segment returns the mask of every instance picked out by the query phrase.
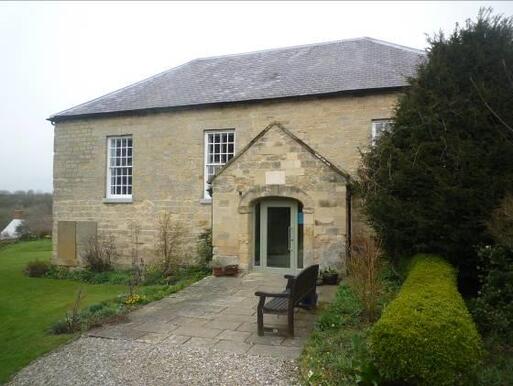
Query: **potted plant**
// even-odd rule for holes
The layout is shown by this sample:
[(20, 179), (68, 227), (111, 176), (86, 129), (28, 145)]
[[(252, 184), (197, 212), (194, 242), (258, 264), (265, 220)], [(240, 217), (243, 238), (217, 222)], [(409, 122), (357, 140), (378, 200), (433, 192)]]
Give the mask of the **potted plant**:
[(231, 264), (233, 265), (228, 265), (224, 267), (224, 274), (228, 276), (233, 276), (237, 275), (239, 271), (238, 266), (237, 264)]
[(224, 269), (222, 265), (219, 261), (215, 260), (214, 259), (211, 263), (212, 271), (214, 276), (216, 277), (223, 276), (224, 274)]
[(323, 283), (329, 285), (336, 285), (338, 282), (338, 278), (339, 274), (338, 273), (334, 268), (330, 267), (326, 268), (322, 272)]

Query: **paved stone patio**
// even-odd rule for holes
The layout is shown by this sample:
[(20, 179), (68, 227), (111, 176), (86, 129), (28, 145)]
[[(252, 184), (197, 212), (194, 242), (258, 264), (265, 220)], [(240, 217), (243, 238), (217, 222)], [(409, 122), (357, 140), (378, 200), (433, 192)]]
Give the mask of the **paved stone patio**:
[[(306, 339), (312, 330), (317, 316), (315, 311), (297, 310), (295, 318), (295, 338), (287, 337), (287, 316), (264, 315), (264, 323), (266, 327), (272, 327), (273, 331), (261, 336), (257, 336), (256, 309), (258, 299), (254, 294), (256, 290), (275, 291), (283, 291), (286, 281), (282, 275), (252, 272), (238, 277), (207, 277), (182, 291), (130, 313), (128, 322), (111, 326), (107, 326), (90, 331), (88, 336), (122, 340), (128, 340), (168, 347), (193, 347), (241, 354), (274, 356), (283, 359), (294, 359), (299, 356)], [(319, 303), (332, 301), (336, 287), (332, 286), (318, 287)]]

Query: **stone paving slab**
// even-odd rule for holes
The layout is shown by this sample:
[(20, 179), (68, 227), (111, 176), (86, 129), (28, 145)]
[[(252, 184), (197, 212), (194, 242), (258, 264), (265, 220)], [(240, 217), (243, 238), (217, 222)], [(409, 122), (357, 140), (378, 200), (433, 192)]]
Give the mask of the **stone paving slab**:
[(176, 346), (181, 345), (191, 338), (189, 336), (171, 335), (165, 339), (160, 343), (163, 345)]
[(222, 340), (227, 340), (239, 342), (243, 342), (252, 334), (249, 332), (235, 331), (229, 330), (225, 330), (215, 338)]
[(205, 327), (193, 327), (183, 326), (174, 331), (178, 335), (182, 335), (194, 337), (212, 338), (220, 334), (224, 330)]
[(217, 339), (202, 337), (192, 337), (183, 344), (188, 347), (203, 348), (211, 348), (219, 342)]
[(180, 317), (176, 318), (169, 322), (175, 324), (179, 326), (198, 327), (204, 326), (208, 321), (208, 320), (201, 318)]
[(236, 331), (242, 331), (238, 329), (239, 326), (243, 324), (243, 322), (237, 321), (232, 321), (219, 319), (215, 319), (208, 322), (208, 326), (211, 328), (215, 328), (226, 329)]
[[(264, 315), (264, 325), (272, 330), (258, 337), (256, 321), (256, 307), (259, 299), (253, 293), (258, 290), (274, 292), (283, 290), (287, 282), (282, 275), (266, 273), (250, 273), (235, 277), (208, 277), (189, 287), (160, 301), (148, 305), (130, 314), (128, 323), (96, 329), (89, 332), (89, 336), (142, 342), (158, 346), (177, 347), (183, 346), (241, 354), (265, 355), (285, 359), (295, 359), (300, 354), (308, 336), (312, 331), (317, 315), (314, 311), (298, 310), (295, 315), (295, 338), (287, 337), (287, 315)], [(320, 302), (332, 301), (336, 287), (318, 287)]]
[(249, 349), (248, 354), (257, 355), (262, 355), (278, 357), (284, 359), (296, 359), (301, 353), (302, 347), (275, 346), (271, 346), (259, 344), (255, 344)]
[(249, 351), (249, 349), (253, 346), (250, 344), (244, 343), (231, 340), (221, 340), (217, 342), (213, 348), (215, 350), (226, 352), (230, 352), (234, 353), (243, 354)]

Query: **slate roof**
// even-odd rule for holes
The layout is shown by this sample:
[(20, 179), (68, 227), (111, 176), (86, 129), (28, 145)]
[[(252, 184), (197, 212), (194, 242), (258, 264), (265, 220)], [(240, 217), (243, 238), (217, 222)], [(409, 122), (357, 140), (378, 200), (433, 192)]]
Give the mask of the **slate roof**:
[(328, 94), (342, 92), (403, 87), (407, 85), (405, 77), (414, 75), (418, 63), (426, 53), (424, 51), (406, 47), (370, 38), (360, 38), (232, 55), (196, 59), (141, 81), (93, 100), (53, 115), (48, 119), (55, 121), (73, 117), (153, 109), (280, 98), (287, 97)]

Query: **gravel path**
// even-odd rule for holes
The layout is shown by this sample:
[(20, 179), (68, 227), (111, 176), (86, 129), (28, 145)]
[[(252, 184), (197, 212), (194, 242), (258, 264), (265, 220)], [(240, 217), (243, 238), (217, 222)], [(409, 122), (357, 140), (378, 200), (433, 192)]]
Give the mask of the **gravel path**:
[[(51, 386), (72, 385), (138, 385), (293, 385), (298, 383), (296, 378), (298, 370), (294, 359), (300, 355), (305, 341), (313, 328), (317, 315), (309, 311), (298, 310), (295, 315), (295, 338), (281, 335), (287, 326), (287, 317), (266, 315), (265, 324), (277, 330), (262, 336), (257, 336), (255, 290), (264, 289), (276, 292), (283, 289), (285, 284), (282, 276), (254, 272), (234, 278), (220, 278), (208, 277), (175, 294), (131, 312), (127, 322), (95, 329), (80, 338), (40, 358), (19, 372), (11, 381), (11, 385), (47, 385)], [(329, 302), (334, 296), (336, 287), (323, 286), (319, 290), (319, 302)]]
[(164, 346), (126, 340), (117, 340), (89, 337), (83, 337), (37, 360), (17, 374), (10, 384), (15, 385), (148, 385), (284, 385), (298, 384), (295, 378), (297, 368), (294, 361), (246, 354), (243, 355), (188, 347)]

